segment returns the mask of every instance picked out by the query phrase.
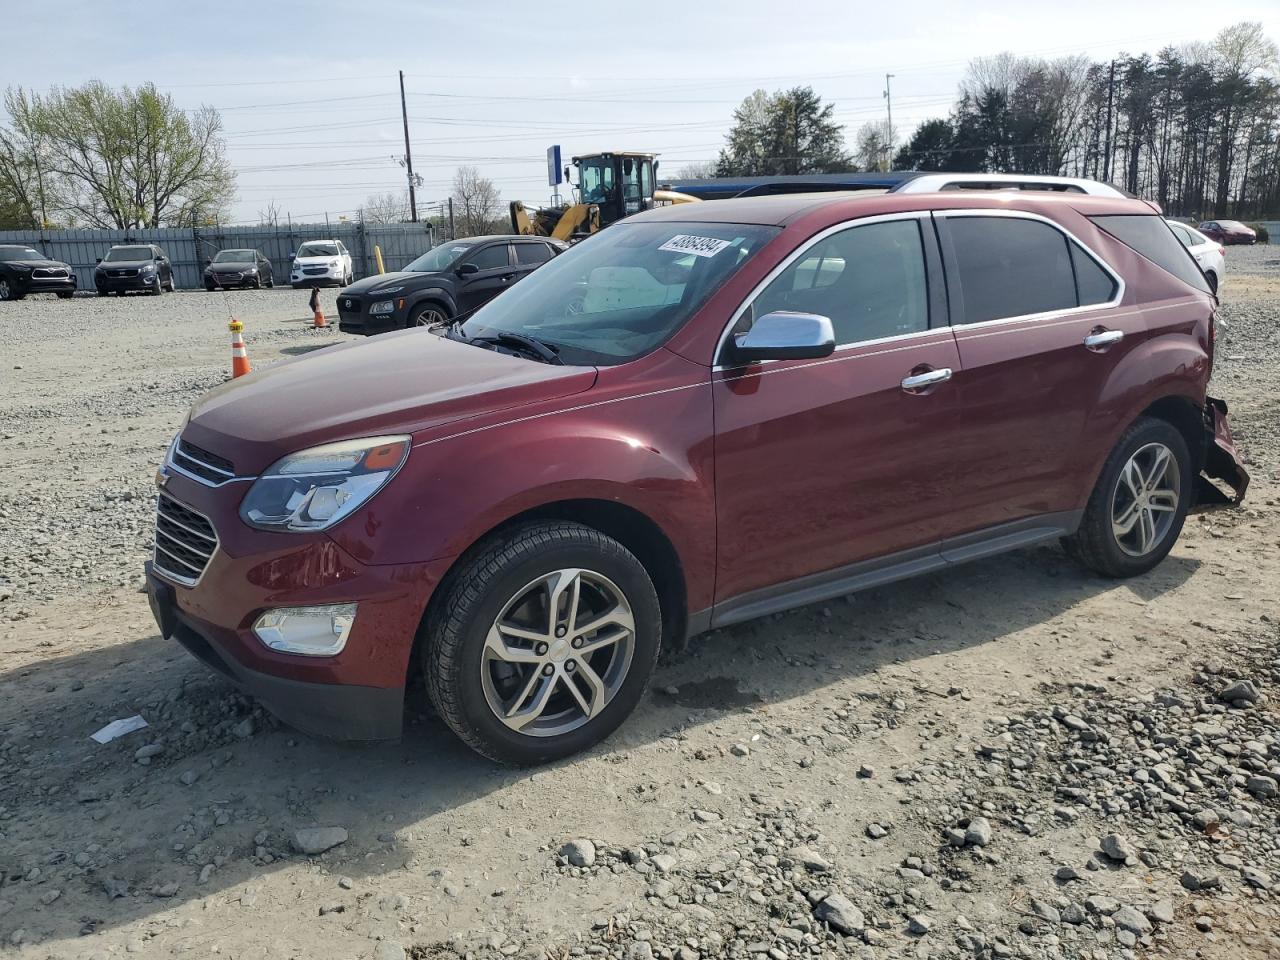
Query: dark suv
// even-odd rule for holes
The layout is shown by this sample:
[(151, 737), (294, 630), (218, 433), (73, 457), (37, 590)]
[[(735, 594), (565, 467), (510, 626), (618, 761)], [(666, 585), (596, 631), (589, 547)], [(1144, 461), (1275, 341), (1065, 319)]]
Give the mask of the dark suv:
[(51, 260), (32, 247), (25, 245), (0, 245), (0, 301), (19, 300), (32, 293), (54, 293), (61, 299), (73, 297), (77, 287), (77, 276), (68, 264)]
[(555, 239), (509, 236), (481, 236), (443, 243), (410, 263), (403, 271), (368, 277), (347, 286), (337, 298), (341, 331), (367, 335), (413, 326), (436, 327), (466, 316), (566, 249), (568, 245)]
[(171, 292), (176, 289), (171, 261), (163, 250), (155, 245), (126, 244), (112, 246), (105, 257), (98, 259), (94, 272), (94, 282), (99, 297), (109, 293), (144, 292), (156, 295), (162, 294), (166, 289)]
[(669, 206), (632, 216), (569, 250), (441, 336), (413, 329), (283, 362), (217, 388), (194, 406), (161, 467), (155, 551), (146, 576), (159, 627), (299, 728), (348, 739), (397, 737), (406, 683), (420, 673), (443, 720), (474, 749), (505, 762), (539, 762), (588, 747), (615, 729), (640, 701), (662, 642), (1051, 539), (1088, 568), (1110, 578), (1143, 575), (1170, 552), (1192, 507), (1240, 500), (1249, 480), (1234, 450), (1223, 404), (1205, 395), (1213, 363), (1216, 302), (1194, 261), (1150, 205), (1126, 198), (951, 193), (856, 196), (800, 194)]

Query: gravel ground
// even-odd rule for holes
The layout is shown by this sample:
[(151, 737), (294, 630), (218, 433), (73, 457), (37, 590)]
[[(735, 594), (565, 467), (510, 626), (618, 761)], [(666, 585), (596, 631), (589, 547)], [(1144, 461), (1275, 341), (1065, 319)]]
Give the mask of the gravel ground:
[[(722, 631), (665, 654), (651, 695), (619, 734), (589, 754), (534, 772), (496, 768), (462, 749), (417, 702), (401, 744), (344, 748), (294, 734), (157, 635), (137, 584), (151, 535), (151, 473), (191, 400), (226, 376), (228, 308), (243, 321), (255, 365), (342, 338), (305, 329), (306, 295), (286, 291), (64, 302), (40, 299), (0, 306), (10, 351), (0, 371), (0, 574), (0, 949), (21, 957), (449, 957), (790, 958), (810, 956), (954, 958), (1280, 957), (1280, 630), (1275, 600), (1280, 464), (1280, 250), (1231, 248), (1214, 391), (1226, 398), (1255, 481), (1244, 509), (1193, 517), (1172, 556), (1149, 576), (1120, 584), (1083, 574), (1050, 545)], [(102, 747), (87, 736), (108, 721), (140, 713), (150, 726)]]

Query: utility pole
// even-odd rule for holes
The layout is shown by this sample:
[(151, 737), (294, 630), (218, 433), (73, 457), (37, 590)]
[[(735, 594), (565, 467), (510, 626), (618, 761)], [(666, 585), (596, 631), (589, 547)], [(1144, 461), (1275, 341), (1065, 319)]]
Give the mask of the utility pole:
[(448, 212), (450, 231), (450, 240), (457, 240), (454, 213), (454, 208), (453, 197), (448, 197)]
[(893, 132), (891, 100), (891, 92), (890, 81), (895, 75), (886, 73), (885, 77), (886, 83), (884, 93), (887, 106), (887, 119), (888, 125), (886, 131), (887, 148), (886, 165), (886, 172), (892, 168)]
[(1103, 174), (1101, 178), (1103, 182), (1109, 182), (1111, 169), (1111, 140), (1115, 66), (1115, 60), (1112, 59), (1109, 67), (1106, 124), (1104, 143)]
[(408, 191), (411, 216), (411, 222), (418, 222), (415, 191), (415, 179), (412, 164), (404, 81), (404, 75), (402, 69), (399, 74), (400, 95), (401, 99), (405, 149), (405, 162), (407, 170)]

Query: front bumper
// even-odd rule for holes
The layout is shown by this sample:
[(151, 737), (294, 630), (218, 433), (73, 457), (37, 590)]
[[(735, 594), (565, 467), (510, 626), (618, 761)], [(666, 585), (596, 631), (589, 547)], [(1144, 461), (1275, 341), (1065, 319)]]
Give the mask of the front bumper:
[(205, 273), (203, 282), (208, 286), (226, 289), (247, 287), (252, 285), (259, 280), (260, 274), (242, 275), (238, 273), (233, 274), (217, 273)]
[(398, 329), (404, 325), (400, 309), (388, 314), (373, 315), (367, 312), (369, 304), (365, 304), (357, 309), (343, 309), (343, 298), (339, 296), (339, 328), (340, 332), (362, 335), (372, 335)]
[(77, 281), (74, 275), (64, 278), (41, 278), (29, 277), (21, 282), (20, 289), (23, 294), (58, 293), (74, 293), (77, 289)]
[[(388, 740), (400, 736), (404, 690), (425, 605), (450, 564), (446, 560), (388, 566), (359, 561), (324, 534), (300, 535), (255, 531), (238, 519), (239, 499), (245, 490), (238, 483), (213, 489), (177, 473), (167, 479), (164, 495), (205, 516), (219, 539), (194, 586), (183, 585), (146, 563), (147, 588), (161, 633), (178, 641), (194, 655), (256, 697), (283, 721), (309, 733), (340, 740)], [(344, 649), (334, 656), (316, 657), (284, 653), (266, 647), (252, 631), (252, 624), (268, 609), (355, 602), (359, 607)]]
[[(1239, 505), (1243, 500), (1249, 484), (1250, 478), (1234, 442), (1228, 419), (1228, 407), (1224, 400), (1208, 397), (1204, 409), (1204, 451), (1202, 473), (1197, 479), (1195, 510), (1203, 510), (1218, 507)], [(1230, 496), (1212, 481), (1216, 480), (1227, 485), (1231, 491)]]
[(333, 285), (341, 287), (344, 283), (345, 279), (342, 268), (332, 268), (324, 273), (313, 274), (300, 270), (295, 269), (290, 272), (290, 284), (295, 287)]
[(105, 292), (131, 292), (150, 291), (155, 289), (158, 282), (158, 274), (153, 274), (122, 278), (106, 277), (99, 276), (95, 277), (95, 286), (97, 290)]

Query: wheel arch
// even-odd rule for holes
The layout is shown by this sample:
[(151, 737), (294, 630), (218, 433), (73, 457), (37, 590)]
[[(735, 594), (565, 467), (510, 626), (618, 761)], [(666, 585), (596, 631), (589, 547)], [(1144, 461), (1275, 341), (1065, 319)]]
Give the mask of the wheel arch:
[(1192, 476), (1198, 475), (1203, 467), (1205, 456), (1203, 407), (1184, 394), (1174, 394), (1161, 397), (1152, 402), (1139, 413), (1138, 417), (1148, 417), (1165, 421), (1177, 429), (1185, 440), (1192, 457)]
[(656, 521), (637, 508), (617, 501), (583, 497), (545, 502), (511, 515), (483, 532), (455, 559), (433, 592), (423, 612), (408, 665), (410, 680), (420, 661), (421, 646), (427, 641), (427, 625), (433, 612), (445, 599), (458, 572), (474, 554), (494, 538), (524, 526), (541, 521), (564, 521), (581, 523), (617, 540), (638, 559), (654, 583), (662, 613), (662, 637), (683, 640), (689, 625), (687, 581), (679, 553), (671, 539)]
[(406, 317), (428, 303), (432, 303), (444, 308), (450, 318), (457, 316), (457, 308), (454, 299), (443, 287), (433, 286), (409, 294), (409, 304), (406, 313)]

